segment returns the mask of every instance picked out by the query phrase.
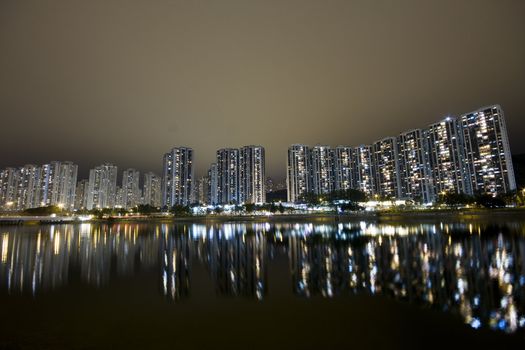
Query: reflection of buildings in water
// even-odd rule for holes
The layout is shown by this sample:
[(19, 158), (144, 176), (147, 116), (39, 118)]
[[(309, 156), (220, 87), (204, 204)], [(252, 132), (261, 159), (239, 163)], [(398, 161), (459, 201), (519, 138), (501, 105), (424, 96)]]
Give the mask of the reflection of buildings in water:
[[(413, 235), (392, 235), (384, 234), (365, 237), (359, 235), (350, 240), (336, 239), (353, 230), (343, 230), (339, 226), (339, 232), (329, 237), (323, 234), (302, 236), (291, 234), (288, 239), (290, 263), (295, 294), (305, 296), (321, 295), (326, 297), (347, 293), (379, 293), (415, 303), (423, 303), (461, 314), (465, 321), (476, 328), (483, 326), (510, 331), (525, 327), (525, 241), (513, 235), (506, 236), (500, 235), (486, 237), (468, 233), (468, 226), (439, 226), (434, 228), (428, 227)], [(387, 227), (362, 227), (362, 232), (391, 230)], [(479, 229), (487, 236), (492, 232)], [(457, 235), (458, 230), (466, 231)]]
[(51, 226), (46, 230), (39, 230), (28, 233), (16, 228), (10, 232), (1, 234), (0, 286), (10, 292), (24, 292), (29, 291), (34, 294), (39, 289), (48, 290), (67, 284), (68, 273), (67, 275), (70, 257), (60, 253), (67, 249), (70, 242), (71, 230), (60, 231)]
[[(190, 285), (191, 261), (194, 256), (208, 269), (218, 294), (264, 298), (267, 290), (267, 265), (273, 252), (285, 252), (289, 259), (294, 293), (307, 297), (318, 295), (325, 297), (357, 293), (381, 294), (418, 304), (423, 304), (458, 313), (473, 327), (483, 326), (510, 331), (525, 327), (525, 240), (522, 236), (502, 233), (501, 228), (471, 224), (387, 225), (358, 222), (333, 225), (307, 223), (303, 224), (231, 223), (212, 225), (161, 225), (149, 226), (137, 224), (102, 225), (65, 225), (30, 227), (11, 227), (0, 234), (0, 289), (15, 293), (48, 290), (66, 285), (71, 277), (80, 276), (81, 281), (96, 286), (105, 286), (112, 277), (134, 274), (138, 269), (159, 268), (163, 293), (175, 300), (189, 295)], [(505, 225), (507, 231), (523, 228)]]
[(164, 293), (175, 299), (185, 296), (189, 291), (190, 261), (192, 250), (197, 249), (197, 256), (208, 265), (219, 294), (254, 296), (261, 300), (266, 292), (266, 267), (267, 245), (264, 233), (269, 224), (255, 224), (248, 226), (241, 224), (221, 225), (209, 227), (202, 225), (194, 225), (190, 228), (164, 225), (154, 227), (152, 233), (149, 226), (146, 231), (139, 225), (128, 224), (116, 225), (83, 225), (70, 225), (42, 226), (38, 228), (16, 227), (0, 235), (0, 289), (6, 289), (11, 292), (50, 290), (67, 284), (70, 277), (79, 276), (83, 282), (99, 287), (107, 284), (113, 276), (121, 276), (132, 275), (139, 268), (145, 268), (160, 265)]
[(108, 245), (108, 240), (112, 240), (107, 226), (95, 226), (92, 231), (82, 235), (79, 241), (78, 260), (78, 265), (80, 269), (80, 276), (83, 281), (96, 286), (99, 287), (108, 283), (110, 278), (111, 250), (111, 243)]
[(198, 257), (207, 266), (213, 279), (217, 293), (222, 295), (243, 296), (253, 296), (260, 300), (265, 296), (267, 288), (266, 284), (267, 246), (266, 237), (264, 232), (265, 228), (255, 224), (251, 227), (245, 224), (224, 224), (226, 225), (211, 226), (206, 234), (200, 237), (197, 242)]
[(118, 225), (112, 226), (84, 224), (80, 225), (60, 225), (42, 226), (37, 228), (25, 227), (10, 228), (10, 232), (0, 234), (0, 289), (5, 289), (11, 292), (25, 292), (29, 290), (35, 293), (41, 290), (50, 290), (67, 284), (71, 276), (79, 275), (82, 281), (98, 286), (106, 285), (113, 273), (119, 276), (133, 274), (136, 265), (144, 267), (151, 266), (157, 262), (158, 240), (152, 235), (138, 235), (138, 228), (134, 225)]
[(158, 232), (154, 234), (139, 234), (141, 226), (130, 224), (117, 225), (81, 225), (78, 246), (78, 258), (76, 262), (80, 271), (81, 280), (96, 286), (102, 286), (107, 284), (112, 276), (126, 276), (133, 275), (137, 268), (146, 268), (155, 266), (158, 260), (159, 242), (157, 238)]
[(167, 296), (171, 299), (177, 300), (189, 295), (190, 285), (190, 268), (191, 246), (191, 242), (187, 234), (183, 233), (177, 234), (171, 234), (164, 228), (160, 239), (161, 263), (161, 282), (163, 294)]

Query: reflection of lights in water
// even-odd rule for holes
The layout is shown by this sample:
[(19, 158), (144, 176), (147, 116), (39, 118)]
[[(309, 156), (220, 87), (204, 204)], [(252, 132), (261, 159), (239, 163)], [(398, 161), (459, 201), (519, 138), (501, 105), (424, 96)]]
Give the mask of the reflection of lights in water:
[(60, 248), (60, 235), (57, 235), (54, 241), (54, 254), (57, 255), (59, 254)]
[[(190, 260), (205, 265), (219, 294), (250, 297), (256, 300), (264, 300), (267, 286), (266, 267), (269, 259), (285, 251), (289, 259), (294, 291), (305, 298), (318, 295), (328, 297), (357, 293), (380, 294), (446, 309), (461, 316), (473, 328), (487, 327), (512, 332), (525, 327), (525, 316), (520, 297), (525, 280), (520, 248), (523, 244), (523, 237), (498, 235), (496, 240), (490, 236), (469, 234), (481, 230), (476, 224), (407, 225), (403, 226), (359, 222), (353, 223), (320, 224), (304, 223), (291, 224), (245, 223), (223, 224), (159, 225), (152, 229), (132, 224), (110, 225), (83, 224), (75, 226), (42, 226), (32, 235), (17, 235), (8, 232), (0, 236), (1, 261), (0, 286), (14, 292), (31, 291), (36, 294), (41, 290), (57, 288), (68, 283), (70, 273), (67, 266), (78, 266), (82, 282), (103, 287), (109, 283), (112, 269), (119, 275), (135, 273), (136, 256), (141, 267), (162, 266), (158, 273), (159, 291), (175, 301), (187, 295), (189, 290)], [(451, 235), (441, 234), (448, 229)], [(462, 240), (456, 239), (463, 233)]]
[(471, 322), (470, 323), (471, 327), (474, 327), (472, 328), (477, 329), (481, 327), (481, 321), (477, 318), (473, 318)]
[(5, 234), (2, 234), (2, 242), (1, 247), (2, 251), (1, 260), (2, 263), (6, 263), (7, 261), (8, 252), (9, 236), (7, 233), (3, 233)]

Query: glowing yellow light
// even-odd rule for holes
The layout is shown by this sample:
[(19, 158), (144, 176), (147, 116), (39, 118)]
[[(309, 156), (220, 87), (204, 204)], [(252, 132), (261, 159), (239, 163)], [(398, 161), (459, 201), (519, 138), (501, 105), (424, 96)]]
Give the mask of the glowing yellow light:
[(2, 236), (2, 249), (1, 262), (3, 263), (7, 262), (8, 250), (8, 240), (9, 238), (7, 233), (4, 233)]
[(57, 235), (55, 240), (54, 243), (54, 255), (58, 255), (60, 251), (60, 237), (61, 236)]

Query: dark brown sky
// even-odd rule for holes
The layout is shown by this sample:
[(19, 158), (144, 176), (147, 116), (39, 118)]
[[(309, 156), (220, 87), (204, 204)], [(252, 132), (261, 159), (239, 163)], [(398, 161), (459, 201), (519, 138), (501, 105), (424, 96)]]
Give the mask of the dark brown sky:
[(188, 145), (195, 149), (200, 175), (214, 158), (216, 148), (260, 144), (266, 146), (268, 174), (284, 178), (286, 148), (293, 143), (358, 145), (438, 120), (446, 114), (462, 113), (487, 104), (500, 103), (506, 112), (513, 154), (525, 151), (525, 1), (484, 0), (338, 1), (269, 1), (146, 1), (0, 0), (0, 167), (60, 160), (73, 160), (81, 166), (81, 173), (86, 174), (89, 167), (104, 161), (114, 162), (121, 168), (136, 167), (142, 170), (160, 171), (162, 154), (174, 145)]

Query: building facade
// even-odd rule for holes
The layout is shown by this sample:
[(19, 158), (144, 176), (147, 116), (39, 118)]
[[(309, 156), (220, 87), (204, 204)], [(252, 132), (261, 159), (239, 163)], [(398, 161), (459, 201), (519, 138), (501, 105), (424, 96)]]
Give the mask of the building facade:
[(250, 146), (245, 146), (240, 149), (239, 158), (240, 156), (239, 163), (240, 169), (239, 173), (240, 189), (240, 203), (252, 203), (261, 204), (266, 201), (265, 170), (265, 150), (263, 146)]
[(10, 167), (5, 169), (0, 172), (0, 209), (7, 210), (16, 210), (17, 191), (19, 176), (18, 169)]
[(354, 183), (354, 188), (363, 192), (368, 196), (373, 196), (375, 193), (375, 189), (374, 172), (372, 158), (372, 146), (368, 145), (361, 145), (354, 148), (353, 152), (354, 154), (352, 166)]
[(194, 169), (193, 162), (193, 149), (188, 147), (176, 147), (164, 155), (163, 162), (162, 191), (162, 206), (168, 208), (178, 205), (189, 206), (192, 202)]
[(400, 199), (408, 199), (423, 203), (430, 203), (434, 198), (434, 193), (431, 189), (432, 185), (430, 171), (428, 165), (428, 158), (427, 151), (423, 144), (425, 144), (422, 129), (414, 129), (401, 134), (397, 138), (397, 142), (399, 162), (400, 194)]
[(161, 207), (161, 178), (156, 174), (152, 172), (148, 172), (144, 174), (143, 189), (143, 204), (148, 205), (155, 207)]
[(208, 194), (209, 186), (209, 178), (207, 175), (199, 178), (197, 182), (196, 191), (196, 202), (200, 205), (208, 205), (209, 203), (209, 192)]
[(140, 181), (140, 172), (135, 169), (130, 168), (123, 171), (122, 180), (122, 201), (121, 206), (126, 209), (129, 209), (134, 207), (141, 203), (141, 193), (139, 181)]
[(328, 146), (316, 145), (311, 150), (311, 170), (312, 192), (317, 195), (321, 195), (328, 194), (334, 191), (335, 187), (334, 168), (334, 151)]
[(461, 193), (472, 194), (472, 190), (466, 181), (465, 152), (461, 134), (460, 126), (455, 117), (448, 117), (437, 123), (431, 125), (423, 131), (425, 142), (426, 152), (428, 155), (428, 164), (436, 197), (448, 193)]
[(240, 154), (238, 149), (230, 148), (225, 148), (217, 151), (217, 164), (218, 184), (217, 185), (219, 204), (238, 204), (241, 202), (240, 189), (240, 161), (239, 156)]
[(44, 164), (41, 169), (40, 186), (40, 196), (41, 206), (46, 206), (53, 205), (68, 209), (73, 209), (75, 205), (75, 199), (77, 180), (78, 166), (70, 162), (53, 161), (48, 164)]
[(380, 197), (384, 199), (390, 199), (401, 198), (400, 170), (399, 165), (398, 147), (396, 138), (392, 137), (388, 137), (376, 142), (372, 145), (372, 157), (374, 177), (375, 193)]
[(353, 151), (352, 147), (344, 146), (337, 146), (334, 151), (334, 187), (336, 191), (344, 191), (355, 188), (352, 173), (353, 155)]
[(219, 193), (218, 186), (219, 188), (218, 182), (219, 184), (218, 170), (217, 163), (212, 163), (209, 170), (208, 171), (208, 191), (207, 204), (211, 205), (215, 205), (219, 204)]
[(29, 164), (19, 169), (18, 176), (16, 198), (16, 208), (20, 210), (37, 207), (41, 206), (40, 195), (41, 168), (35, 165)]
[(76, 187), (75, 201), (74, 208), (78, 210), (83, 210), (87, 208), (87, 202), (89, 190), (89, 180), (85, 179), (79, 181)]
[(501, 193), (506, 193), (516, 190), (516, 184), (509, 143), (506, 125), (502, 109), (499, 105), (492, 105), (463, 115), (459, 118), (465, 150), (465, 163), (467, 166), (467, 180), (474, 193), (487, 193), (494, 196)]
[(308, 146), (299, 144), (294, 144), (288, 149), (287, 168), (287, 178), (288, 202), (298, 202), (304, 199), (304, 196), (309, 193), (311, 189), (310, 150)]
[(116, 205), (117, 183), (117, 174), (118, 170), (117, 166), (109, 163), (105, 163), (90, 170), (89, 181), (89, 189), (87, 199), (87, 210), (106, 208), (114, 208)]

